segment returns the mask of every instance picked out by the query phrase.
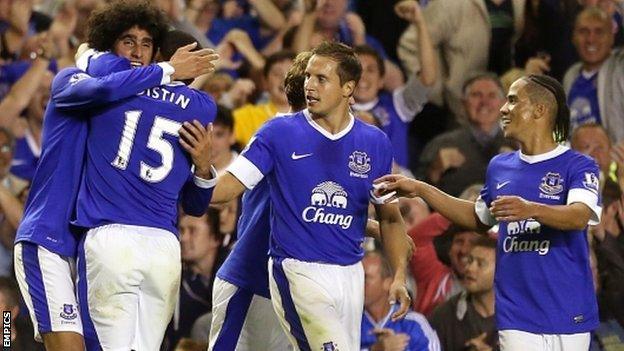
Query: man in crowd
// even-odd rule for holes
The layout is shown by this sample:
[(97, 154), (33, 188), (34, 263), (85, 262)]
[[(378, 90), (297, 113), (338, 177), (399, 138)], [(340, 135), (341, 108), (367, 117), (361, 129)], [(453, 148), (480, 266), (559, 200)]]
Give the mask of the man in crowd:
[(624, 73), (624, 51), (617, 49), (613, 49), (614, 38), (612, 20), (605, 12), (596, 7), (590, 7), (580, 12), (576, 19), (573, 36), (573, 42), (582, 61), (569, 68), (564, 77), (563, 85), (568, 96), (567, 102), (570, 107), (571, 117), (571, 130), (585, 123), (593, 122), (603, 125), (614, 144), (624, 140), (624, 106), (621, 98), (624, 94), (624, 90), (620, 83)]
[(504, 103), (505, 93), (497, 76), (490, 73), (482, 73), (467, 79), (463, 88), (463, 104), (466, 112), (468, 124), (459, 129), (447, 132), (438, 136), (428, 143), (421, 156), (418, 175), (449, 194), (457, 196), (466, 188), (475, 183), (483, 183), (487, 166), (491, 158), (502, 152), (512, 150), (514, 146), (513, 141), (505, 140), (500, 125), (499, 111)]
[(396, 321), (391, 320), (391, 314), (396, 310), (397, 306), (388, 304), (388, 295), (390, 286), (392, 282), (392, 270), (382, 251), (372, 251), (366, 253), (362, 261), (365, 275), (365, 285), (364, 314), (362, 319), (361, 350), (374, 351), (406, 350), (411, 351), (440, 351), (438, 337), (423, 315), (412, 311), (408, 312), (404, 319)]
[(456, 295), (446, 302), (436, 308), (429, 319), (438, 334), (443, 350), (458, 350), (469, 349), (486, 351), (495, 349), (497, 342), (497, 337), (494, 318), (494, 277), (496, 240), (486, 237), (480, 237), (473, 244), (469, 254), (465, 257), (466, 267), (463, 282), (466, 291)]

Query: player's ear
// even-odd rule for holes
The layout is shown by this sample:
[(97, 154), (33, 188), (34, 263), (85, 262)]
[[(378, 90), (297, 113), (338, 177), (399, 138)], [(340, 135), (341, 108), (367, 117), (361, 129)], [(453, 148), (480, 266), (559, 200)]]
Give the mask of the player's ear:
[(538, 103), (540, 102), (533, 104), (535, 118), (538, 119), (544, 118), (548, 116), (549, 108), (543, 103)]
[(353, 95), (355, 88), (356, 84), (355, 81), (354, 81), (350, 80), (352, 81), (348, 81), (342, 85), (342, 93), (343, 97), (348, 97)]

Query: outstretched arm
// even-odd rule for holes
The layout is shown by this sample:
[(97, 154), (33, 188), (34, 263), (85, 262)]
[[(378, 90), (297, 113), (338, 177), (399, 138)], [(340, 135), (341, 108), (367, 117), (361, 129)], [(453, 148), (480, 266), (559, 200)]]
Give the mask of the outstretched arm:
[(449, 195), (426, 183), (412, 179), (396, 174), (387, 175), (375, 180), (375, 184), (380, 184), (377, 193), (383, 195), (396, 191), (396, 197), (407, 197), (412, 198), (418, 196), (422, 198), (436, 211), (454, 223), (467, 229), (481, 232), (485, 232), (490, 228), (482, 223), (477, 216), (475, 210), (475, 203), (457, 198)]

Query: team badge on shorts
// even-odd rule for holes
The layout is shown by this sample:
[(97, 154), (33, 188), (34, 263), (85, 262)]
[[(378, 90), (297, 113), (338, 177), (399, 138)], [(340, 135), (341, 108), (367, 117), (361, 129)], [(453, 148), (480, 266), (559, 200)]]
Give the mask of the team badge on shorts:
[(322, 350), (323, 351), (339, 351), (336, 344), (330, 341), (331, 342), (323, 343)]
[(72, 304), (65, 304), (64, 303), (62, 312), (60, 313), (60, 317), (66, 320), (73, 320), (77, 318), (77, 312), (76, 310)]

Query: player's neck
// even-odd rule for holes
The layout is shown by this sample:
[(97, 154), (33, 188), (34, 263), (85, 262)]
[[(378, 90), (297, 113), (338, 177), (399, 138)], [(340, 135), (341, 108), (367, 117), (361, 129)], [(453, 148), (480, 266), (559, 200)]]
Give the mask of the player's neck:
[(490, 317), (494, 315), (495, 297), (493, 288), (485, 292), (471, 294), (471, 302), (477, 312), (480, 316), (485, 318)]
[(552, 135), (535, 135), (527, 140), (520, 141), (520, 148), (522, 153), (526, 155), (538, 155), (546, 153), (555, 149), (558, 145), (553, 139)]
[(391, 307), (388, 303), (387, 295), (385, 298), (381, 299), (370, 306), (366, 307), (366, 310), (376, 323), (379, 322), (387, 316), (390, 311)]
[(328, 132), (332, 134), (336, 134), (347, 128), (350, 122), (352, 117), (348, 112), (348, 105), (340, 106), (330, 113), (324, 116), (321, 116), (312, 114), (312, 119), (321, 127)]

